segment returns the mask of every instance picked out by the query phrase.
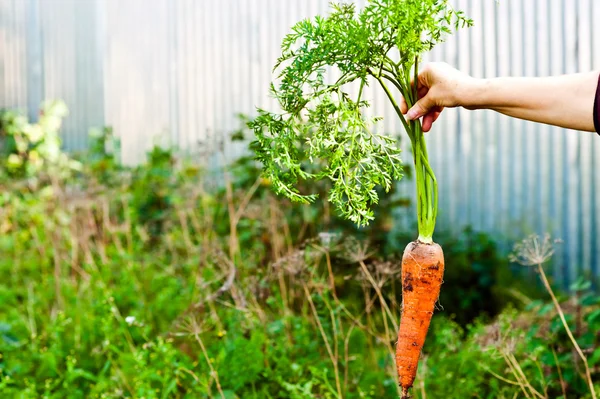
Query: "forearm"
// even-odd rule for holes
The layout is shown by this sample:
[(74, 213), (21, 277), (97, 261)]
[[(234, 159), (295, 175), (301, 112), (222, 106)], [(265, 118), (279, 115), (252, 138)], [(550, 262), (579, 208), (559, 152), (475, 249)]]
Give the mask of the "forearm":
[(598, 72), (585, 73), (539, 78), (500, 78), (476, 80), (464, 95), (465, 107), (472, 109), (491, 109), (512, 117), (578, 130), (589, 131), (595, 131), (593, 117), (593, 109), (599, 74)]

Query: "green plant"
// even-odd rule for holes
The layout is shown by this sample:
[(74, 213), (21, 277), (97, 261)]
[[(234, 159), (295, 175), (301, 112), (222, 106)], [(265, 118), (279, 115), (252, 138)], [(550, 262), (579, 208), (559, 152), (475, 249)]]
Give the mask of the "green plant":
[(543, 268), (543, 264), (549, 260), (554, 254), (553, 243), (548, 234), (542, 238), (533, 235), (516, 244), (511, 259), (513, 261), (525, 266), (536, 266), (545, 287), (551, 297), (552, 302), (567, 335), (570, 341), (583, 364), (585, 372), (585, 376), (593, 399), (597, 398), (587, 358), (583, 352), (568, 324), (561, 306), (551, 286)]
[[(271, 86), (273, 95), (277, 98), (284, 114), (275, 114), (260, 110), (258, 116), (250, 124), (257, 138), (255, 151), (276, 191), (295, 201), (307, 203), (315, 199), (314, 194), (304, 195), (295, 187), (299, 180), (328, 178), (332, 184), (327, 197), (343, 216), (361, 226), (373, 219), (372, 205), (378, 202), (377, 185), (389, 191), (394, 181), (401, 178), (400, 150), (392, 137), (377, 132), (376, 125), (379, 119), (365, 117), (364, 110), (370, 104), (362, 97), (364, 86), (377, 81), (393, 106), (411, 141), (417, 189), (417, 211), (418, 239), (406, 247), (402, 261), (403, 297), (402, 320), (398, 333), (396, 360), (403, 398), (407, 397), (416, 375), (417, 364), (443, 280), (444, 258), (442, 248), (433, 242), (438, 200), (437, 181), (430, 165), (421, 123), (405, 119), (390, 87), (400, 92), (409, 107), (418, 101), (418, 58), (434, 47), (452, 29), (471, 25), (471, 21), (450, 7), (446, 0), (372, 0), (360, 11), (352, 4), (333, 4), (330, 15), (297, 23), (282, 44), (282, 54), (274, 69), (281, 69), (278, 83)], [(348, 86), (353, 83), (360, 85), (356, 97), (350, 94)], [(340, 77), (332, 80), (331, 70)]]
[[(333, 215), (325, 225), (326, 206), (318, 203), (298, 207), (272, 193), (254, 161), (245, 157), (229, 169), (230, 187), (224, 189), (222, 175), (203, 174), (197, 165), (182, 165), (170, 149), (154, 149), (146, 162), (132, 168), (118, 163), (100, 137), (82, 161), (82, 172), (48, 186), (15, 192), (18, 178), (0, 194), (0, 382), (0, 396), (4, 398), (247, 398), (333, 398), (348, 399), (392, 397), (398, 392), (393, 357), (396, 324), (401, 305), (397, 241), (405, 240), (407, 232), (395, 236), (384, 229), (369, 234), (379, 221), (362, 230)], [(457, 397), (510, 398), (524, 394), (517, 382), (527, 383), (544, 398), (559, 398), (565, 388), (567, 398), (590, 395), (581, 362), (573, 357), (572, 344), (551, 302), (532, 300), (526, 310), (505, 309), (505, 297), (494, 293), (501, 287), (520, 287), (514, 280), (501, 280), (497, 270), (506, 268), (505, 258), (499, 253), (492, 237), (467, 230), (457, 237), (438, 232), (440, 241), (449, 246), (448, 259), (456, 268), (447, 277), (456, 290), (447, 291), (441, 302), (446, 311), (434, 319), (413, 392), (415, 398)], [(584, 282), (579, 284), (568, 302), (557, 293), (566, 320), (587, 360), (592, 377), (597, 379), (600, 354), (597, 332), (600, 326), (600, 301)], [(305, 181), (300, 185), (313, 192), (327, 192), (327, 181)], [(233, 224), (239, 241), (238, 252), (229, 256)], [(515, 360), (525, 376), (514, 377)]]
[(69, 177), (74, 170), (79, 170), (81, 165), (73, 160), (62, 151), (59, 133), (63, 118), (67, 116), (68, 110), (65, 104), (61, 101), (45, 101), (41, 106), (40, 116), (37, 123), (30, 123), (19, 111), (9, 110), (0, 111), (0, 154), (3, 159), (0, 172), (7, 178), (15, 179), (22, 178), (42, 178), (47, 175), (62, 178)]
[[(346, 234), (299, 234), (302, 225), (313, 222), (322, 209), (312, 203), (313, 212), (300, 212), (286, 200), (277, 197), (258, 179), (257, 171), (248, 165), (232, 169), (232, 195), (241, 252), (234, 263), (229, 256), (230, 228), (226, 189), (211, 187), (208, 176), (198, 176), (192, 167), (171, 166), (174, 155), (156, 154), (156, 158), (136, 167), (136, 174), (128, 167), (97, 169), (84, 165), (81, 177), (63, 182), (74, 195), (64, 197), (61, 186), (14, 195), (9, 191), (0, 194), (0, 314), (0, 396), (8, 398), (227, 398), (341, 398), (348, 399), (392, 397), (397, 393), (393, 355), (395, 317), (401, 310), (398, 247), (380, 251), (378, 245), (351, 237), (357, 232), (333, 217), (329, 228)], [(569, 340), (550, 303), (535, 300), (527, 311), (504, 310), (492, 325), (484, 324), (501, 308), (486, 308), (487, 318), (451, 319), (453, 313), (475, 313), (475, 301), (455, 305), (450, 298), (442, 302), (448, 316), (434, 319), (413, 394), (417, 398), (453, 397), (512, 398), (522, 392), (501, 353), (511, 352), (535, 390), (543, 394), (537, 363), (543, 367), (549, 399), (560, 396), (559, 369), (569, 397), (583, 397), (588, 389), (573, 358)], [(562, 303), (565, 315), (592, 369), (598, 366), (598, 298), (584, 286), (577, 288), (581, 311)], [(482, 262), (489, 270), (506, 266), (490, 238), (468, 232), (452, 240), (448, 258), (465, 269), (470, 262)], [(161, 233), (153, 237), (148, 234), (154, 220), (133, 217), (141, 208), (132, 192), (143, 189), (130, 180), (135, 176), (145, 176), (143, 187), (161, 187), (171, 202), (161, 210)], [(107, 185), (87, 186), (77, 179), (102, 181), (92, 173), (107, 177)], [(492, 291), (482, 283), (479, 302), (485, 302)], [(334, 271), (333, 289), (329, 278), (328, 261)], [(170, 171), (168, 181), (161, 170)], [(481, 278), (493, 278), (481, 271)]]
[(132, 180), (133, 184), (132, 195), (132, 200), (136, 205), (136, 209), (133, 216), (134, 220), (148, 226), (150, 236), (155, 237), (162, 233), (165, 217), (172, 208), (173, 200), (173, 188), (176, 183), (176, 175), (173, 174), (173, 168), (175, 161), (174, 155), (172, 149), (166, 149), (156, 146), (148, 153), (148, 162), (134, 170)]
[(105, 127), (101, 129), (94, 129), (90, 131), (90, 137), (88, 149), (84, 155), (86, 161), (83, 165), (89, 169), (89, 174), (97, 179), (102, 185), (112, 186), (119, 183), (120, 179), (117, 180), (123, 168), (120, 161), (120, 141), (114, 136), (113, 129), (109, 127)]
[[(330, 179), (333, 185), (328, 198), (344, 215), (362, 226), (374, 217), (370, 206), (379, 200), (374, 187), (382, 186), (389, 191), (394, 180), (401, 177), (399, 150), (393, 138), (375, 132), (374, 126), (379, 119), (366, 119), (362, 111), (370, 105), (362, 96), (364, 86), (372, 80), (379, 83), (388, 96), (407, 132), (413, 148), (418, 194), (419, 238), (430, 243), (433, 232), (437, 205), (436, 182), (428, 161), (426, 148), (420, 123), (406, 121), (388, 84), (392, 84), (411, 106), (417, 99), (416, 86), (411, 85), (411, 78), (418, 73), (418, 58), (440, 41), (451, 26), (470, 25), (471, 21), (449, 7), (446, 1), (434, 0), (399, 1), (372, 1), (358, 13), (352, 4), (332, 5), (332, 13), (326, 18), (319, 17), (297, 23), (282, 43), (282, 54), (275, 68), (282, 67), (279, 86), (272, 85), (272, 90), (285, 113), (279, 116), (259, 109), (259, 116), (250, 123), (257, 137), (256, 151), (276, 191), (296, 201), (305, 202), (313, 200), (315, 196), (299, 194), (293, 186), (301, 179)], [(326, 67), (331, 67), (342, 76), (333, 82), (326, 80)], [(307, 170), (304, 165), (307, 160), (313, 163), (322, 162), (320, 171)], [(348, 85), (357, 81), (360, 87), (355, 98), (349, 94)]]

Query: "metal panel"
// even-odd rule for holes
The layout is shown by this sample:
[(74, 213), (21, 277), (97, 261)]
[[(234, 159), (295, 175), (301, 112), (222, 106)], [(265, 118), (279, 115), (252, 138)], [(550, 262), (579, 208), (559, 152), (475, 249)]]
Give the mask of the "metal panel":
[[(282, 38), (294, 22), (327, 11), (328, 0), (127, 0), (0, 0), (0, 107), (26, 108), (33, 117), (42, 98), (63, 98), (72, 110), (62, 133), (68, 149), (84, 149), (89, 127), (111, 124), (122, 141), (123, 161), (132, 164), (140, 161), (155, 142), (178, 146), (184, 154), (216, 165), (245, 153), (245, 144), (231, 143), (228, 134), (239, 126), (236, 113), (255, 114), (255, 107), (275, 108), (275, 101), (269, 96), (268, 87)], [(583, 273), (599, 274), (600, 242), (597, 234), (600, 178), (595, 172), (600, 144), (598, 136), (514, 120), (489, 111), (446, 110), (427, 139), (440, 185), (439, 230), (457, 232), (466, 225), (508, 238), (507, 243), (529, 232), (549, 232), (564, 239), (553, 270), (555, 279), (567, 284)], [(600, 68), (600, 52), (598, 48), (600, 7), (595, 0), (453, 0), (456, 5), (474, 18), (475, 26), (452, 37), (427, 56), (427, 60), (446, 61), (477, 77), (510, 76), (546, 76)], [(399, 131), (402, 127), (379, 89), (374, 84), (364, 92), (373, 100), (372, 114), (386, 116), (383, 127), (387, 131)], [(411, 181), (400, 183), (401, 192), (410, 196), (415, 192)], [(402, 228), (411, 228), (414, 221), (403, 216), (397, 223)], [(410, 162), (410, 151), (405, 151), (406, 162)], [(356, 1), (357, 6), (364, 5), (365, 0)], [(408, 139), (401, 145), (408, 150)]]
[(26, 2), (17, 0), (0, 0), (0, 71), (4, 72), (0, 76), (2, 79), (0, 86), (2, 90), (0, 93), (0, 107), (13, 107), (21, 109), (26, 109), (27, 105), (27, 97), (26, 42), (27, 36), (25, 28), (26, 24)]

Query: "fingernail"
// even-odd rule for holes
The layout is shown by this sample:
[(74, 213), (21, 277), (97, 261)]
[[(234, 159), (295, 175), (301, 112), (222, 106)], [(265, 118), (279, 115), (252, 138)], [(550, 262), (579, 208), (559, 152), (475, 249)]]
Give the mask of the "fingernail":
[(418, 118), (418, 112), (415, 110), (409, 110), (407, 113), (407, 119), (409, 120), (413, 120)]

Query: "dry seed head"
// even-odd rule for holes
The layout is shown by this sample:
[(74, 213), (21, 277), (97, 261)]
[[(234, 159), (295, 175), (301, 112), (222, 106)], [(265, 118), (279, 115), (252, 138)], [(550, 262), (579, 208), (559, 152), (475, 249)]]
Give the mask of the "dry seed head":
[(551, 259), (555, 251), (554, 244), (561, 242), (558, 239), (552, 240), (549, 234), (547, 233), (542, 237), (534, 234), (519, 242), (514, 245), (513, 251), (509, 256), (510, 261), (526, 266), (540, 265)]
[(399, 276), (401, 273), (401, 262), (383, 261), (373, 261), (373, 265), (377, 274), (380, 275), (390, 277)]
[(201, 322), (198, 318), (194, 316), (190, 316), (181, 322), (180, 329), (183, 334), (175, 334), (178, 335), (199, 335), (203, 332)]
[[(365, 265), (374, 281), (378, 288), (382, 288), (390, 279), (390, 275), (382, 274), (378, 272), (376, 264), (369, 264)], [(368, 288), (372, 288), (373, 284), (370, 279), (360, 266), (358, 267), (355, 279), (360, 282), (361, 286)]]
[(357, 263), (365, 261), (373, 255), (373, 251), (370, 250), (370, 243), (367, 241), (361, 241), (354, 237), (350, 236), (345, 239), (342, 245), (342, 256), (347, 260), (351, 262)]
[(305, 250), (301, 249), (297, 249), (279, 259), (271, 265), (273, 269), (282, 269), (289, 275), (293, 276), (297, 276), (301, 274), (308, 269), (308, 264), (307, 260), (305, 256), (306, 255)]
[(329, 250), (333, 249), (335, 246), (339, 241), (341, 237), (341, 234), (337, 233), (329, 232), (321, 232), (317, 234), (320, 242), (320, 244), (324, 249)]

